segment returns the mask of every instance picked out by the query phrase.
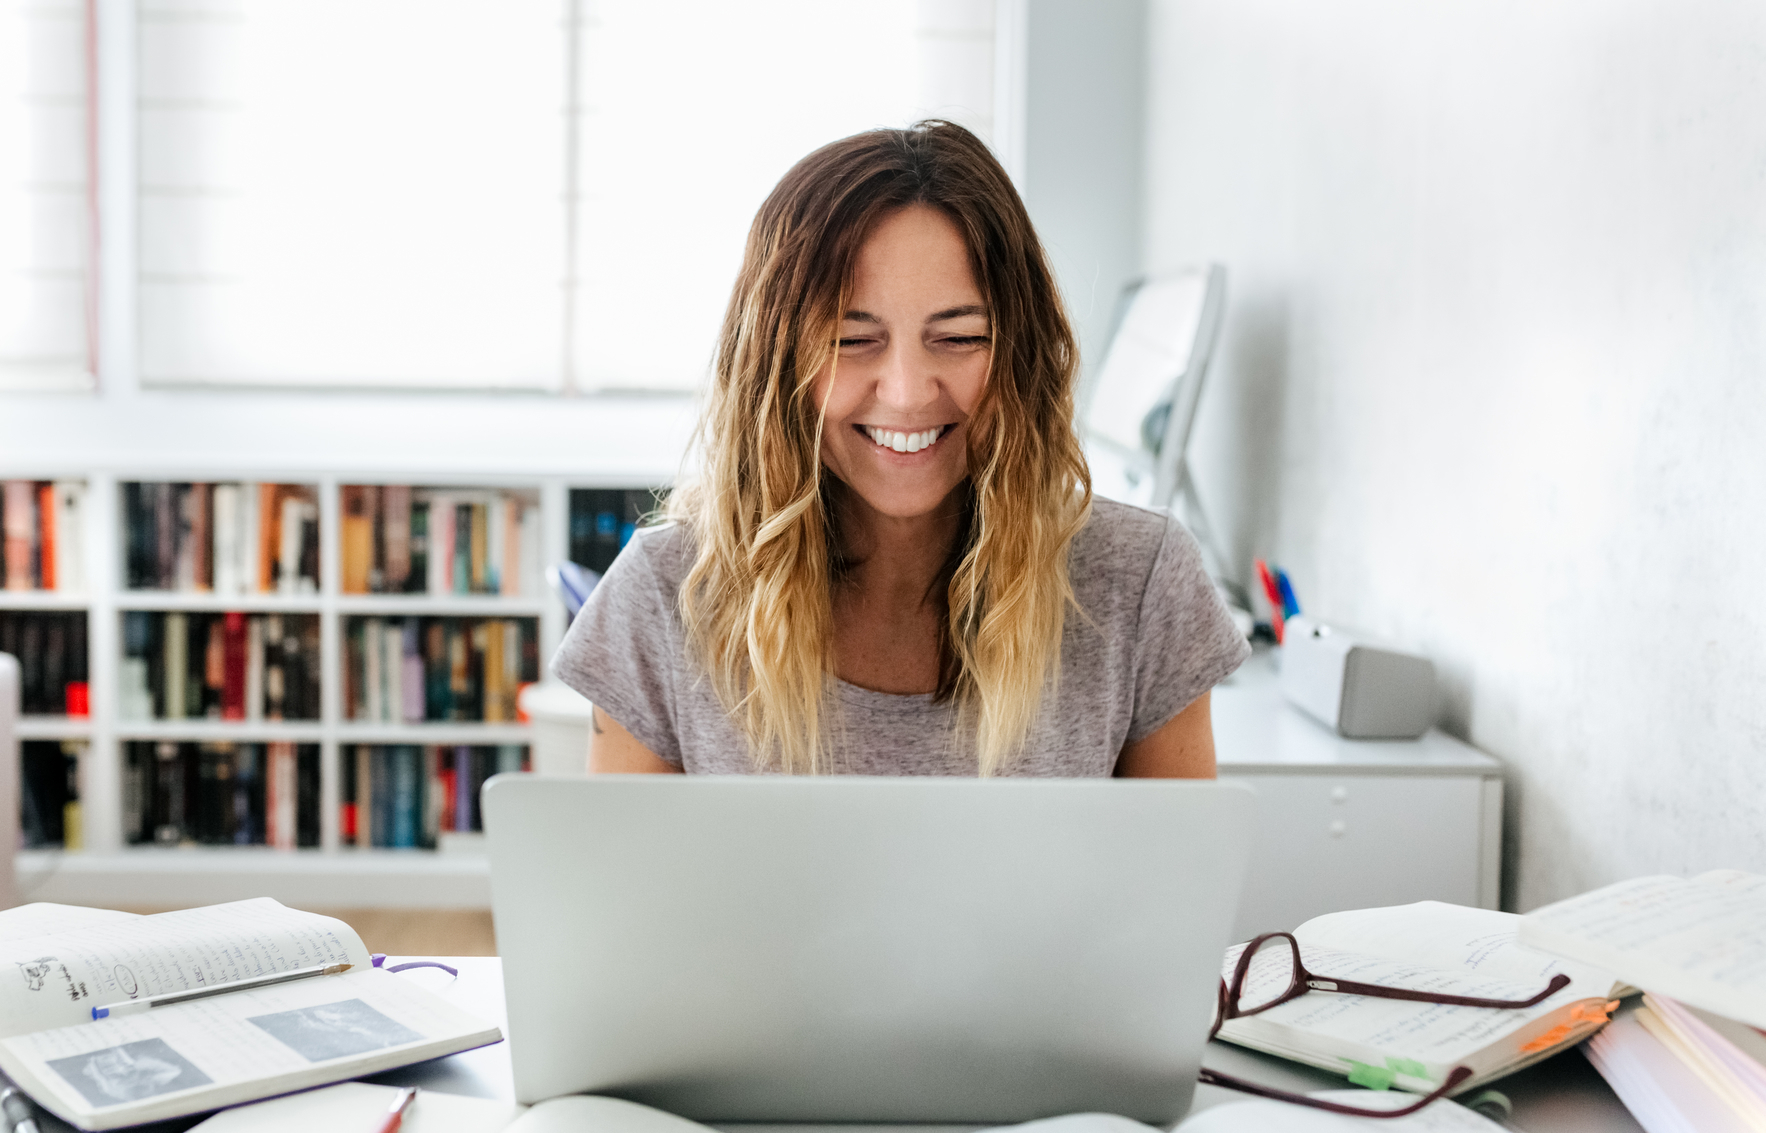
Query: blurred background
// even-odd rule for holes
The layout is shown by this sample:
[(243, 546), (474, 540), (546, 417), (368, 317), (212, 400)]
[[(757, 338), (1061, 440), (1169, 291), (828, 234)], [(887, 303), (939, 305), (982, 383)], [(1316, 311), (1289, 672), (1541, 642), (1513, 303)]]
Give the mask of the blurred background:
[[(780, 174), (810, 148), (861, 129), (945, 116), (981, 133), (1016, 180), (1056, 266), (1092, 376), (1106, 354), (1125, 285), (1210, 262), (1225, 266), (1228, 301), (1189, 456), (1225, 582), (1253, 594), (1253, 558), (1280, 559), (1313, 610), (1433, 658), (1442, 677), (1444, 729), (1504, 761), (1504, 907), (1524, 909), (1627, 875), (1766, 864), (1766, 621), (1754, 596), (1766, 527), (1766, 8), (1744, 2), (1381, 0), (0, 0), (0, 478), (9, 481), (0, 649), (35, 656), (39, 702), (23, 731), (41, 814), (26, 816), (25, 888), (43, 898), (160, 908), (266, 888), (320, 908), (481, 908), (468, 789), (475, 776), (531, 763), (532, 727), (516, 702), (567, 624), (537, 570), (564, 559), (599, 569), (679, 465), (749, 217)], [(222, 856), (259, 842), (321, 854)], [(131, 856), (154, 843), (211, 852)]]

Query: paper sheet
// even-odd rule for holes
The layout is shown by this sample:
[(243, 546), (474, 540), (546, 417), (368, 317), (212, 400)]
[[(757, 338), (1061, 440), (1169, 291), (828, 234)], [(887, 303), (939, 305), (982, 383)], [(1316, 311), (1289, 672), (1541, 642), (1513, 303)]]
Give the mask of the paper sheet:
[(1520, 944), (1517, 935), (1522, 918), (1514, 914), (1431, 901), (1329, 914), (1309, 920), (1294, 933), (1302, 943), (1345, 952), (1372, 953), (1528, 985), (1536, 992), (1558, 973), (1569, 975), (1578, 997), (1610, 997), (1615, 991), (1615, 977), (1605, 969), (1564, 959)]
[[(307, 1133), (328, 1129), (348, 1133), (373, 1130), (399, 1092), (395, 1087), (350, 1082), (299, 1093), (222, 1111), (193, 1128), (192, 1133)], [(527, 1108), (516, 1103), (426, 1091), (421, 1091), (406, 1110), (400, 1133), (494, 1133), (505, 1128)]]
[(12, 941), (101, 924), (140, 920), (140, 914), (39, 902), (0, 911), (0, 946)]
[(1649, 1034), (1633, 1016), (1629, 1005), (1583, 1047), (1589, 1059), (1647, 1133), (1749, 1133), (1745, 1122), (1704, 1085), (1695, 1074)]
[(1721, 871), (1691, 880), (1666, 876), (1637, 878), (1541, 908), (1523, 918), (1520, 937), (1523, 943), (1606, 966), (1627, 982), (1757, 1026), (1766, 1026), (1766, 878), (1734, 871)]
[[(0, 1038), (90, 1021), (92, 1007), (315, 965), (347, 962), (366, 968), (372, 960), (357, 934), (341, 921), (286, 908), (272, 899), (258, 899), (148, 916), (84, 917), (85, 925), (0, 942)], [(36, 914), (54, 923), (59, 914)]]

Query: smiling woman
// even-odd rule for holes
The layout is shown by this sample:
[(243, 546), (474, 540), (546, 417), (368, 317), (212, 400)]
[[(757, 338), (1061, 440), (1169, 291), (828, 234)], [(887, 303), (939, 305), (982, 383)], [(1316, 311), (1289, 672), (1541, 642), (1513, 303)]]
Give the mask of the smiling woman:
[(728, 311), (700, 431), (701, 473), (671, 497), (670, 523), (640, 532), (616, 561), (567, 636), (553, 667), (596, 704), (590, 767), (603, 771), (1212, 776), (1214, 764), (1207, 691), (1247, 655), (1184, 530), (1165, 516), (1093, 499), (1073, 425), (1074, 341), (1043, 253), (1011, 181), (977, 137), (947, 122), (847, 137), (807, 156), (782, 179), (756, 217)]

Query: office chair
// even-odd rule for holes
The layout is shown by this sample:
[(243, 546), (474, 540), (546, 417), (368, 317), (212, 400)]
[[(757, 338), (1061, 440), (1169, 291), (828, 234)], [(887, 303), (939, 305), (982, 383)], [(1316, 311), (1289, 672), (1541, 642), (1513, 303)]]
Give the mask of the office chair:
[(0, 652), (0, 909), (10, 908), (20, 903), (16, 879), (14, 857), (20, 838), (20, 750), (16, 732), (21, 703), (21, 673), (18, 661), (11, 655)]
[(1097, 495), (1156, 509), (1181, 508), (1180, 515), (1200, 545), (1206, 567), (1216, 580), (1223, 576), (1223, 562), (1215, 547), (1211, 527), (1198, 495), (1187, 455), (1202, 386), (1215, 350), (1225, 304), (1225, 268), (1215, 263), (1166, 276), (1138, 280), (1125, 289), (1117, 328), (1089, 394), (1081, 432)]

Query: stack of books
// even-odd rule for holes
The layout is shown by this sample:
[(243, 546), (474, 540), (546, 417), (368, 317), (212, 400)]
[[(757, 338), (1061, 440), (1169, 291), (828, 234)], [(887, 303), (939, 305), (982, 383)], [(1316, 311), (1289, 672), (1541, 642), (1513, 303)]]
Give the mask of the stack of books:
[(1521, 939), (1551, 953), (1605, 965), (1645, 992), (1640, 1002), (1630, 1003), (1583, 1049), (1647, 1133), (1766, 1133), (1766, 1034), (1757, 1028), (1766, 1027), (1766, 877), (1725, 869), (1691, 878), (1649, 877), (1623, 882), (1537, 910), (1522, 920)]
[(122, 485), (128, 587), (135, 589), (238, 595), (256, 593), (316, 594), (319, 588), (319, 512), (316, 490), (308, 485), (245, 483), (130, 482)]
[(316, 615), (248, 614), (232, 611), (223, 613), (129, 612), (123, 616), (124, 655), (119, 664), (119, 716), (125, 720), (214, 718), (228, 720), (317, 720), (320, 715), (319, 621)]
[(135, 741), (124, 744), (123, 820), (125, 840), (132, 844), (183, 845), (264, 845), (284, 849), (319, 845), (319, 745), (285, 743), (191, 743)]
[(20, 658), (22, 671), (21, 710), (26, 715), (89, 716), (88, 653), (88, 616), (84, 611), (72, 612), (31, 611), (0, 611), (0, 652)]
[(84, 589), (84, 483), (79, 481), (43, 481), (9, 480), (0, 484), (0, 588), (12, 591), (79, 591)]
[(362, 847), (435, 849), (443, 834), (483, 832), (479, 802), (482, 785), (491, 775), (527, 769), (527, 749), (521, 745), (473, 746), (363, 745), (343, 749), (340, 836), (344, 844)]
[(538, 597), (542, 554), (538, 501), (513, 491), (427, 489), (401, 485), (345, 485), (341, 490), (340, 548), (341, 554), (341, 591), (346, 594), (389, 593), (466, 594)]
[(463, 721), (516, 722), (519, 688), (539, 677), (537, 622), (534, 618), (498, 619), (435, 617), (388, 619), (369, 617), (348, 620), (345, 632), (344, 701), (347, 719), (380, 722)]

